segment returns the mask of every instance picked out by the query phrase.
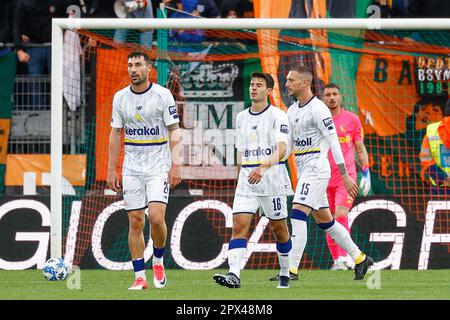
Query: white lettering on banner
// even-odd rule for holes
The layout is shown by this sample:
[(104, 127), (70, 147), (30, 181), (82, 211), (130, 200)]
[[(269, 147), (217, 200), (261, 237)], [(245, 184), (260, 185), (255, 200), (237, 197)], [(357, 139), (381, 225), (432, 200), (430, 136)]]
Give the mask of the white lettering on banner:
[(427, 270), (428, 266), (429, 256), (431, 248), (431, 243), (450, 243), (450, 234), (434, 234), (434, 226), (436, 211), (441, 210), (450, 210), (450, 201), (429, 201), (427, 205), (427, 209), (425, 218), (425, 222), (420, 253), (418, 266), (418, 270)]
[(426, 80), (427, 81), (433, 81), (437, 82), (442, 81), (446, 81), (450, 80), (450, 70), (444, 70), (446, 71), (431, 69), (419, 69), (418, 68), (417, 73), (418, 80), (422, 82)]
[[(125, 262), (116, 262), (112, 261), (105, 257), (101, 245), (101, 241), (104, 227), (106, 222), (112, 214), (125, 208), (123, 201), (118, 201), (111, 204), (106, 208), (102, 212), (98, 217), (94, 225), (92, 237), (92, 250), (94, 257), (101, 266), (107, 269), (114, 270), (129, 270), (133, 269), (132, 263), (131, 261)], [(144, 251), (144, 260), (145, 262), (149, 260), (153, 253), (153, 243), (150, 237), (148, 241), (147, 246)], [(146, 208), (145, 213), (148, 217), (148, 211)]]
[[(49, 238), (50, 234), (47, 232), (17, 232), (15, 240), (18, 241), (23, 241), (38, 242), (38, 247), (34, 255), (30, 258), (24, 261), (10, 262), (0, 258), (0, 269), (11, 270), (21, 270), (30, 268), (36, 265), (38, 269), (42, 269), (46, 259), (47, 250), (49, 242)], [(32, 200), (13, 200), (0, 206), (0, 220), (9, 212), (16, 209), (25, 208), (35, 210), (40, 214), (42, 221), (42, 226), (50, 226), (50, 212), (46, 205), (38, 201)]]
[[(24, 183), (23, 192), (24, 195), (36, 195), (36, 172), (23, 172), (23, 179)], [(76, 195), (75, 189), (70, 182), (64, 177), (62, 177), (62, 195)], [(50, 172), (41, 172), (41, 186), (51, 186), (51, 176)]]
[[(214, 209), (221, 212), (225, 218), (225, 228), (232, 228), (232, 210), (225, 202), (210, 200), (197, 201), (188, 205), (178, 215), (172, 228), (170, 247), (175, 262), (182, 268), (193, 270), (206, 270), (215, 268), (226, 262), (228, 243), (223, 244), (216, 258), (209, 261), (199, 262), (190, 261), (184, 257), (181, 251), (181, 237), (184, 225), (191, 214), (201, 209)], [(438, 234), (434, 228), (434, 224), (438, 211), (450, 210), (450, 201), (428, 201), (418, 266), (419, 271), (428, 269), (431, 244), (450, 243), (450, 234)], [(24, 261), (7, 261), (0, 258), (0, 269), (13, 270), (22, 270), (34, 267), (41, 269), (45, 263), (50, 236), (50, 232), (16, 232), (15, 241), (38, 242), (38, 246), (32, 257)], [(101, 241), (105, 225), (110, 217), (116, 212), (124, 209), (123, 201), (118, 201), (110, 205), (102, 211), (95, 222), (92, 238), (92, 250), (94, 257), (101, 266), (107, 269), (118, 270), (132, 270), (132, 262), (112, 262), (104, 256)], [(405, 231), (401, 232), (370, 233), (370, 242), (392, 242), (392, 248), (386, 259), (375, 263), (371, 269), (377, 270), (390, 267), (394, 270), (400, 269), (405, 236)], [(398, 204), (391, 200), (377, 199), (363, 202), (354, 207), (349, 214), (349, 227), (362, 214), (374, 210), (387, 210), (396, 217), (396, 227), (401, 228), (406, 227), (406, 215), (404, 209)], [(0, 206), (0, 224), (3, 217), (13, 210), (24, 208), (34, 210), (42, 216), (42, 226), (49, 227), (51, 223), (50, 218), (50, 212), (47, 206), (39, 201), (26, 199), (9, 201)], [(249, 239), (246, 253), (242, 267), (244, 267), (253, 252), (276, 252), (275, 243), (258, 243), (268, 223), (267, 218), (261, 218), (253, 233)], [(66, 246), (66, 261), (72, 262), (80, 218), (81, 201), (73, 201)], [(152, 254), (152, 242), (150, 237), (143, 256), (147, 262)], [(408, 256), (414, 253), (408, 252)]]
[[(383, 269), (391, 266), (391, 270), (398, 270), (400, 266), (405, 234), (403, 233), (370, 233), (370, 241), (375, 242), (393, 242), (392, 250), (386, 259), (375, 263), (371, 268), (372, 270)], [(369, 210), (380, 209), (387, 210), (393, 213), (396, 217), (396, 227), (406, 227), (406, 214), (402, 207), (393, 201), (385, 200), (379, 199), (381, 200), (371, 200), (363, 202), (352, 208), (349, 214), (348, 219), (349, 228), (350, 228), (355, 219), (361, 214)]]
[(225, 228), (232, 228), (233, 223), (232, 218), (232, 210), (226, 203), (215, 200), (204, 200), (194, 202), (185, 207), (179, 214), (176, 219), (173, 226), (171, 236), (171, 241), (170, 243), (173, 257), (175, 262), (182, 268), (190, 270), (206, 270), (213, 269), (221, 265), (226, 260), (228, 245), (227, 243), (223, 244), (220, 252), (216, 258), (212, 260), (204, 262), (194, 262), (190, 261), (184, 257), (181, 251), (181, 236), (184, 225), (189, 216), (198, 210), (205, 209), (213, 209), (222, 213), (225, 218)]
[[(233, 223), (232, 218), (232, 210), (226, 203), (215, 200), (202, 200), (190, 204), (182, 210), (175, 221), (172, 231), (171, 244), (172, 255), (176, 263), (184, 269), (195, 270), (207, 270), (217, 268), (226, 261), (227, 257), (228, 243), (224, 243), (218, 256), (212, 260), (204, 262), (196, 262), (190, 261), (184, 257), (181, 251), (181, 236), (184, 225), (189, 216), (198, 210), (205, 209), (214, 209), (222, 213), (225, 217), (225, 228), (232, 228)], [(247, 243), (247, 250), (242, 263), (241, 268), (244, 268), (252, 253), (257, 252), (276, 252), (276, 245), (273, 243), (258, 243), (266, 228), (270, 221), (266, 217), (262, 217), (259, 222)]]
[(263, 234), (265, 229), (269, 223), (269, 219), (265, 217), (261, 217), (255, 229), (252, 234), (247, 243), (247, 250), (241, 265), (242, 270), (248, 261), (248, 260), (253, 252), (276, 252), (276, 243), (258, 243)]
[(195, 102), (177, 101), (178, 105), (183, 105), (183, 122), (185, 128), (195, 128), (196, 123), (200, 123), (203, 129), (235, 129), (235, 121), (237, 114), (245, 109), (244, 101), (230, 102)]
[(66, 264), (70, 268), (72, 267), (75, 250), (79, 222), (82, 203), (82, 201), (72, 201), (72, 208), (70, 218), (69, 226), (67, 235), (65, 255), (64, 260)]

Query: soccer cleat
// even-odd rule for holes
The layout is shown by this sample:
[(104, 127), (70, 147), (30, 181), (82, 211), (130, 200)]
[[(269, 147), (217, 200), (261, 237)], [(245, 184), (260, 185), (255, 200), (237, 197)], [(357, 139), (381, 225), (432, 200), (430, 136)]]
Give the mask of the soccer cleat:
[(374, 263), (373, 259), (368, 256), (366, 256), (365, 260), (360, 263), (355, 265), (355, 270), (354, 268), (355, 274), (353, 280), (363, 280), (365, 275), (367, 272), (369, 267)]
[(226, 275), (216, 274), (212, 277), (215, 281), (217, 283), (223, 286), (225, 286), (229, 288), (240, 288), (240, 280), (235, 274), (230, 272)]
[(330, 269), (330, 270), (334, 271), (341, 270), (347, 270), (349, 269), (347, 265), (344, 261), (336, 261), (338, 262), (334, 262), (334, 263)]
[(279, 283), (277, 287), (278, 288), (282, 289), (289, 288), (289, 285), (290, 277), (286, 276), (279, 276)]
[[(291, 281), (298, 281), (299, 279), (299, 278), (298, 274), (296, 274), (290, 271), (289, 273), (290, 275), (289, 277)], [(269, 277), (269, 281), (280, 281), (280, 277), (279, 274), (270, 278)]]
[(164, 265), (162, 264), (155, 264), (157, 265), (153, 265), (153, 283), (156, 288), (163, 288), (166, 284), (166, 279)]
[(148, 285), (146, 281), (141, 277), (137, 277), (139, 278), (136, 278), (132, 285), (128, 290), (134, 290), (134, 291), (146, 289), (148, 288)]

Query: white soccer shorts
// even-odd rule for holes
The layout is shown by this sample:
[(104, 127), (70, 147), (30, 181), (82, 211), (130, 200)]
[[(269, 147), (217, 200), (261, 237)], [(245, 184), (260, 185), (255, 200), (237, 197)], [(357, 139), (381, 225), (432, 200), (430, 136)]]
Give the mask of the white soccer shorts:
[(167, 174), (159, 174), (161, 175), (135, 176), (123, 175), (123, 197), (125, 205), (125, 210), (129, 211), (132, 210), (138, 210), (146, 208), (150, 202), (159, 202), (167, 204), (169, 195), (169, 186), (167, 178)]
[(306, 177), (304, 178), (300, 178), (297, 184), (293, 200), (293, 204), (299, 204), (307, 206), (312, 209), (317, 211), (322, 208), (328, 208), (329, 206), (326, 191), (328, 185), (329, 179), (327, 178), (316, 178)]
[(234, 197), (233, 208), (233, 214), (244, 213), (255, 214), (258, 209), (262, 210), (265, 216), (271, 220), (279, 220), (286, 219), (288, 215), (287, 210), (287, 195), (277, 196), (253, 196), (237, 195)]

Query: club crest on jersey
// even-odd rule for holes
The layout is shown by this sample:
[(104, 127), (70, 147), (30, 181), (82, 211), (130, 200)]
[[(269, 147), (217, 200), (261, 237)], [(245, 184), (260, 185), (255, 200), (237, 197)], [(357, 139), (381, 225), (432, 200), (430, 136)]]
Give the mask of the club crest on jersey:
[(280, 133), (281, 132), (285, 134), (288, 134), (289, 132), (288, 126), (286, 125), (281, 125), (280, 129)]
[(132, 136), (136, 135), (139, 136), (158, 135), (160, 134), (160, 130), (158, 125), (154, 128), (149, 128), (145, 126), (142, 128), (132, 128), (126, 127), (125, 130), (126, 135)]

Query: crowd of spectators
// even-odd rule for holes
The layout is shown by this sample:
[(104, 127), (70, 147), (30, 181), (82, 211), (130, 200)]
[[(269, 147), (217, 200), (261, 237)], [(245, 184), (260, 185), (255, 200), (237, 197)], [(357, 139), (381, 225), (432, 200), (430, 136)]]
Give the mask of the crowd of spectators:
[[(38, 74), (46, 74), (51, 72), (50, 60), (51, 24), (51, 18), (62, 18), (68, 16), (67, 8), (72, 5), (79, 6), (81, 17), (92, 18), (113, 18), (118, 17), (114, 7), (116, 0), (1, 0), (0, 5), (0, 57), (15, 50), (19, 62), (18, 69), (19, 73)], [(175, 18), (197, 17), (210, 18), (236, 18), (243, 17), (248, 18), (253, 17), (253, 0), (134, 0), (138, 3), (145, 3), (136, 9), (127, 13), (126, 18), (149, 18), (156, 17), (156, 11), (162, 2), (167, 8), (167, 16)], [(140, 35), (140, 45), (151, 46), (155, 36), (152, 30), (141, 30)], [(116, 30), (113, 38), (115, 42), (122, 42), (127, 41), (127, 30)], [(203, 36), (196, 39), (197, 34), (178, 35), (180, 40), (187, 39), (201, 41)], [(124, 3), (132, 0), (120, 0)]]
[[(114, 8), (115, 0), (1, 0), (0, 5), (0, 57), (12, 50), (16, 51), (19, 62), (26, 66), (27, 72), (31, 74), (50, 73), (50, 47), (44, 48), (40, 45), (51, 42), (51, 19), (58, 17), (67, 17), (67, 9), (71, 4), (80, 7), (82, 17), (101, 18), (113, 18), (118, 16)], [(175, 18), (197, 17), (210, 18), (254, 18), (253, 7), (253, 0), (134, 0), (139, 3), (146, 3), (142, 7), (127, 13), (126, 18), (135, 18), (156, 17), (156, 11), (162, 2), (167, 7), (167, 16)], [(441, 17), (450, 17), (450, 8), (445, 1), (437, 0), (424, 1), (420, 0), (373, 0), (372, 3), (380, 7), (382, 17), (428, 17), (432, 18)], [(350, 17), (356, 6), (356, 0), (340, 1), (326, 0), (331, 17)], [(175, 33), (172, 37), (179, 37), (180, 40), (199, 41), (203, 39), (201, 31), (192, 31), (191, 33), (183, 34)], [(141, 45), (151, 46), (156, 35), (150, 30), (142, 30), (140, 38)], [(127, 30), (117, 30), (114, 36), (116, 42), (126, 41)], [(125, 3), (133, 0), (119, 0)]]

